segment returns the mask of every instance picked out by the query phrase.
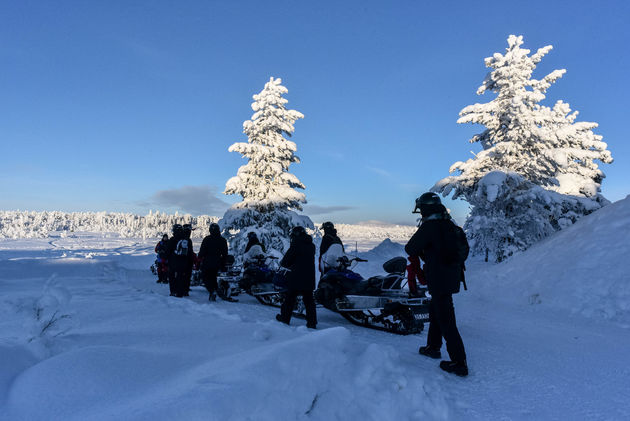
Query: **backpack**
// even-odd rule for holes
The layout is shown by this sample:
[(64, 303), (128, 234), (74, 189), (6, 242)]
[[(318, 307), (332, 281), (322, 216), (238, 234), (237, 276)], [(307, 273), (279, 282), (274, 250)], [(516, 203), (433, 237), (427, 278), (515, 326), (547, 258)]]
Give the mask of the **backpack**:
[(443, 234), (443, 255), (444, 263), (449, 264), (458, 264), (463, 266), (469, 254), (469, 246), (466, 237), (466, 235), (462, 228), (451, 222)]
[(189, 243), (187, 239), (183, 239), (178, 241), (175, 251), (175, 254), (179, 256), (187, 256), (188, 254), (188, 245)]
[(443, 234), (443, 255), (444, 263), (449, 264), (458, 264), (461, 268), (461, 283), (463, 283), (464, 289), (467, 290), (467, 286), (464, 272), (466, 268), (464, 263), (468, 256), (469, 252), (469, 245), (464, 230), (451, 221), (447, 228)]

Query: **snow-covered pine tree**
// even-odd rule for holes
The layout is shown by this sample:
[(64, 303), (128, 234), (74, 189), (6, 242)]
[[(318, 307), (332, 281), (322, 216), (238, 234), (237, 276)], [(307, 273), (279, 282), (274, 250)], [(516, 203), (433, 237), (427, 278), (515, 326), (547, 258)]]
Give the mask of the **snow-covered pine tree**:
[[(480, 95), (487, 91), (496, 93), (496, 98), (488, 103), (467, 106), (460, 113), (459, 123), (483, 124), (487, 129), (471, 138), (470, 143), (480, 143), (484, 150), (465, 162), (455, 162), (449, 171), (456, 174), (440, 181), (432, 188), (446, 196), (453, 192), (453, 198), (464, 198), (471, 206), (471, 213), (464, 227), (473, 239), (471, 243), (473, 253), (491, 254), (497, 261), (512, 254), (514, 250), (522, 250), (549, 233), (575, 221), (579, 216), (589, 213), (607, 203), (598, 191), (604, 175), (593, 161), (611, 162), (610, 155), (600, 137), (592, 133), (595, 123), (575, 123), (576, 113), (571, 114), (567, 104), (560, 101), (552, 108), (539, 104), (545, 97), (546, 91), (566, 70), (555, 70), (541, 79), (532, 79), (532, 74), (540, 60), (551, 50), (552, 46), (543, 47), (530, 57), (530, 50), (521, 48), (523, 41), (522, 36), (509, 35), (506, 54), (497, 53), (485, 59), (486, 66), (492, 69), (476, 93)], [(488, 200), (484, 184), (479, 181), (492, 171), (504, 172), (504, 176), (493, 179), (501, 181), (501, 185), (493, 184), (496, 194), (493, 200)], [(500, 236), (499, 223), (506, 224), (509, 233)], [(524, 194), (524, 189), (532, 189), (531, 194)], [(535, 186), (545, 187), (543, 192)]]
[(288, 239), (291, 229), (297, 225), (313, 228), (313, 223), (308, 217), (299, 215), (294, 211), (302, 209), (301, 204), (306, 202), (305, 194), (294, 190), (306, 188), (296, 176), (288, 172), (290, 164), (301, 162), (295, 154), (297, 148), (295, 143), (287, 139), (293, 134), (295, 121), (304, 117), (299, 111), (286, 109), (287, 100), (281, 96), (289, 91), (281, 83), (281, 79), (271, 77), (260, 93), (253, 96), (252, 108), (254, 112), (251, 118), (243, 123), (243, 132), (248, 136), (248, 141), (235, 143), (227, 150), (241, 153), (249, 162), (240, 167), (236, 176), (228, 179), (224, 194), (239, 194), (243, 200), (229, 208), (220, 223), (222, 230), (230, 243), (231, 251), (240, 257), (246, 245), (248, 232), (255, 231), (267, 250), (279, 256), (288, 248)]
[(604, 163), (612, 163), (613, 159), (606, 143), (602, 141), (602, 136), (596, 134), (592, 131), (599, 125), (593, 122), (575, 122), (578, 112), (572, 112), (569, 104), (559, 100), (553, 108), (543, 107), (545, 112), (549, 113), (548, 123), (541, 127), (544, 136), (554, 140), (555, 148), (544, 152), (555, 162), (557, 169), (555, 175), (556, 184), (547, 188), (563, 195), (561, 217), (558, 221), (560, 227), (569, 226), (581, 217), (610, 203), (601, 193), (601, 184), (605, 176), (594, 161), (598, 160)]

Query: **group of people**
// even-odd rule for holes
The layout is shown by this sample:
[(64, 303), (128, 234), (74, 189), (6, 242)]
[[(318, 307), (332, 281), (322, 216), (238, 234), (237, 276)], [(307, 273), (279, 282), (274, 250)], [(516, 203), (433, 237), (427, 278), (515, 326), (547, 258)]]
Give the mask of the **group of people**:
[[(417, 198), (414, 213), (420, 213), (422, 218), (418, 229), (405, 246), (405, 250), (409, 256), (409, 281), (410, 295), (417, 294), (416, 277), (427, 286), (431, 298), (429, 306), (429, 326), (426, 345), (419, 348), (419, 355), (440, 359), (443, 338), (450, 360), (441, 361), (439, 366), (444, 371), (461, 376), (468, 376), (468, 369), (464, 345), (456, 324), (452, 295), (459, 292), (461, 283), (465, 286), (464, 271), (469, 249), (464, 231), (454, 223), (436, 193), (426, 193)], [(171, 295), (179, 297), (188, 295), (193, 264), (198, 259), (205, 287), (209, 293), (209, 300), (216, 299), (218, 271), (225, 265), (228, 250), (227, 241), (221, 235), (218, 224), (210, 224), (210, 234), (203, 239), (199, 253), (195, 256), (190, 238), (191, 226), (174, 225), (172, 239), (165, 236), (156, 248), (160, 261), (158, 283), (167, 280), (171, 286)], [(289, 325), (297, 297), (302, 297), (306, 312), (307, 327), (315, 330), (317, 323), (316, 307), (313, 296), (315, 288), (315, 258), (316, 248), (310, 235), (300, 226), (295, 226), (290, 233), (290, 245), (279, 265), (286, 269), (287, 292), (276, 320)], [(339, 248), (343, 253), (343, 245), (332, 222), (325, 222), (321, 228), (324, 233), (320, 247), (319, 270), (322, 274), (327, 270), (326, 255), (334, 248)], [(264, 247), (254, 233), (250, 231), (244, 257), (264, 253)], [(425, 264), (420, 268), (420, 259)], [(163, 261), (169, 263), (162, 266)]]
[(174, 224), (172, 231), (172, 235), (170, 238), (165, 234), (155, 248), (157, 255), (158, 283), (168, 283), (170, 287), (170, 295), (180, 297), (189, 295), (191, 277), (196, 258), (192, 245), (191, 235), (192, 231), (192, 227), (189, 223), (184, 225)]
[(217, 275), (219, 271), (225, 264), (228, 252), (227, 241), (221, 235), (219, 225), (213, 222), (209, 229), (209, 235), (203, 239), (199, 252), (195, 254), (191, 237), (192, 229), (190, 224), (173, 224), (171, 239), (165, 233), (161, 241), (156, 245), (155, 250), (158, 256), (157, 261), (158, 283), (168, 283), (170, 288), (170, 295), (177, 297), (189, 296), (192, 273), (195, 266), (200, 267), (202, 279), (212, 301), (216, 300), (218, 288), (217, 281)]

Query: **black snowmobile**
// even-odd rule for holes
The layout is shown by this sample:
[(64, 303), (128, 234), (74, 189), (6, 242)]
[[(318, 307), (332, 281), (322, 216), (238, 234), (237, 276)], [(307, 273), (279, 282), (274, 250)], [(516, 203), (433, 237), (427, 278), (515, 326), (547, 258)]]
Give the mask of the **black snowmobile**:
[(225, 267), (217, 275), (218, 294), (225, 300), (232, 301), (238, 301), (233, 298), (241, 293), (239, 286), (239, 282), (241, 277), (242, 266), (235, 264), (235, 259), (233, 255), (227, 255)]
[(282, 304), (283, 299), (282, 294), (285, 288), (283, 271), (277, 267), (277, 264), (267, 264), (267, 259), (275, 261), (278, 257), (261, 255), (256, 257), (253, 261), (246, 264), (240, 280), (238, 284), (240, 289), (253, 296), (263, 304), (278, 307)]
[[(229, 301), (237, 301), (232, 297), (239, 295), (241, 291), (239, 287), (239, 281), (241, 277), (241, 266), (235, 264), (235, 259), (233, 255), (227, 255), (225, 265), (217, 275), (218, 295), (222, 298)], [(201, 270), (195, 269), (193, 271), (191, 283), (192, 286), (203, 286), (203, 280)]]
[[(278, 258), (273, 256), (265, 256), (261, 255), (245, 266), (239, 285), (239, 289), (253, 296), (262, 304), (274, 307), (280, 308), (285, 298), (287, 288), (285, 275), (288, 269), (279, 267), (276, 262)], [(295, 317), (304, 318), (305, 308), (301, 297), (298, 297), (293, 313)], [(272, 259), (271, 265), (266, 263), (267, 259)]]
[(338, 259), (339, 264), (334, 268), (328, 270), (321, 279), (315, 294), (316, 301), (331, 310), (340, 313), (344, 318), (357, 325), (403, 335), (420, 333), (424, 327), (424, 323), (428, 321), (428, 303), (430, 298), (426, 297), (426, 289), (419, 289), (423, 297), (410, 297), (409, 292), (403, 289), (407, 282), (405, 275), (407, 262), (405, 258), (399, 257), (391, 259), (383, 264), (383, 268), (388, 274), (384, 276), (375, 276), (365, 280), (357, 273), (349, 269), (353, 261), (362, 262), (367, 261), (359, 258), (350, 259), (345, 255)]

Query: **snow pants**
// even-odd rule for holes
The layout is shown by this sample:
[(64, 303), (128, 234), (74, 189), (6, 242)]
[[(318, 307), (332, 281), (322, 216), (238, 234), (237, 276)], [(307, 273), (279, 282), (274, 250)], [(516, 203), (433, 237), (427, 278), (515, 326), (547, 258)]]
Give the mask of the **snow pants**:
[(449, 356), (452, 361), (460, 362), (466, 360), (466, 356), (463, 342), (457, 328), (452, 298), (452, 294), (444, 294), (446, 295), (432, 296), (429, 307), (429, 328), (427, 336), (427, 346), (436, 349), (440, 349), (442, 345), (442, 338), (444, 338)]
[(202, 278), (204, 285), (209, 293), (212, 294), (217, 292), (218, 286), (217, 281), (218, 269), (208, 268), (204, 268), (202, 271)]
[(168, 283), (168, 264), (167, 262), (163, 260), (158, 263), (158, 269), (157, 267), (159, 281), (163, 283)]
[(176, 276), (177, 274), (173, 267), (169, 267), (168, 278), (169, 287), (170, 293), (171, 296), (175, 296), (177, 291), (176, 284)]
[(171, 276), (169, 280), (170, 290), (170, 294), (178, 297), (182, 297), (188, 295), (188, 290), (186, 278), (187, 272), (186, 270), (180, 270), (178, 271), (174, 271)]
[(312, 290), (288, 290), (281, 307), (281, 319), (288, 324), (290, 321), (296, 302), (298, 296), (302, 296), (306, 312), (307, 327), (315, 328), (317, 323), (316, 308)]
[(189, 266), (186, 270), (186, 272), (184, 281), (184, 285), (182, 286), (184, 295), (188, 297), (190, 290), (192, 275), (193, 270), (192, 266)]

